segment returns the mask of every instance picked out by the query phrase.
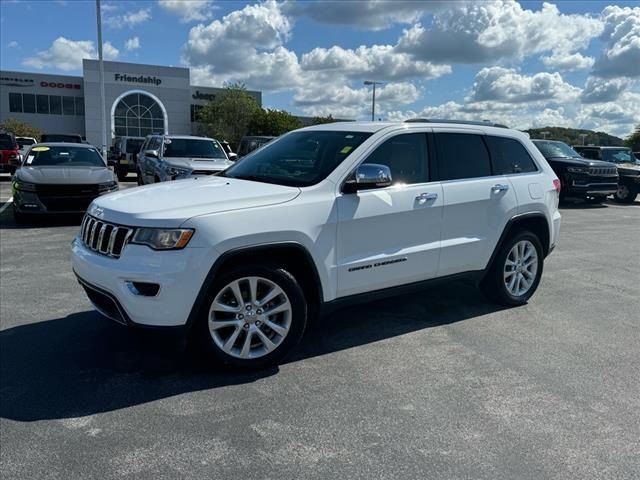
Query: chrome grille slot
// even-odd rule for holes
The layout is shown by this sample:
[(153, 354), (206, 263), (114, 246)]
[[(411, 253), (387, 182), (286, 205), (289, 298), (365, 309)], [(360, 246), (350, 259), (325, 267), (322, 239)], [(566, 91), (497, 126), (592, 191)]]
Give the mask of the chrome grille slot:
[(614, 166), (614, 168), (608, 167), (591, 167), (589, 171), (589, 174), (595, 176), (616, 176), (617, 174), (617, 170)]
[(80, 237), (84, 246), (89, 249), (98, 253), (111, 257), (117, 258), (121, 255), (122, 251), (128, 242), (134, 230), (129, 227), (113, 224), (99, 220), (87, 214), (83, 219), (80, 230)]

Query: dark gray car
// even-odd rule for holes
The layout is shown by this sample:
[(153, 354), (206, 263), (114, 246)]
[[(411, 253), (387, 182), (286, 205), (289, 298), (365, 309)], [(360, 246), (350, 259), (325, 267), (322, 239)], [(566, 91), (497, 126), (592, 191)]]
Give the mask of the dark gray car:
[(92, 201), (98, 196), (118, 190), (117, 178), (94, 146), (82, 144), (62, 143), (43, 143), (32, 146), (26, 154), (20, 167), (13, 178), (13, 206), (15, 219), (18, 223), (24, 221), (26, 216), (36, 214), (67, 214), (84, 212)]

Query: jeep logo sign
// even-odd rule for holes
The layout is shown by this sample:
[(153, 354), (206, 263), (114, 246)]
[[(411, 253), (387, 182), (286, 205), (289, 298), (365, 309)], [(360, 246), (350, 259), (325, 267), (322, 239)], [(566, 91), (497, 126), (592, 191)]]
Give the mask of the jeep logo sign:
[(59, 82), (51, 82), (41, 81), (40, 84), (41, 87), (55, 88), (66, 89), (81, 89), (81, 85), (79, 84), (75, 84)]

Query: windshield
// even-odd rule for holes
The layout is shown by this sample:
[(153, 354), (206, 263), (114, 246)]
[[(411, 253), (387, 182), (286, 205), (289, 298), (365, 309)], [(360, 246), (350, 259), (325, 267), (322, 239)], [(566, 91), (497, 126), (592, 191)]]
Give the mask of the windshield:
[(81, 137), (76, 135), (52, 134), (44, 134), (41, 138), (42, 143), (48, 142), (47, 143), (57, 142), (78, 143), (82, 143)]
[(602, 159), (609, 162), (620, 163), (640, 163), (640, 161), (636, 160), (631, 151), (626, 149), (602, 149)]
[(144, 139), (128, 139), (126, 143), (126, 153), (137, 153), (140, 149), (143, 143), (144, 143)]
[(28, 146), (32, 145), (36, 143), (33, 139), (28, 139), (24, 138), (26, 139), (16, 139), (17, 142), (20, 148), (23, 148), (24, 146)]
[(13, 150), (16, 146), (11, 136), (7, 135), (0, 135), (0, 149)]
[(225, 152), (217, 142), (212, 140), (196, 139), (165, 139), (164, 153), (164, 157), (191, 158), (196, 158), (206, 160), (223, 159), (227, 159)]
[(565, 143), (553, 141), (535, 141), (533, 142), (543, 155), (546, 158), (581, 158), (580, 154), (571, 147)]
[(329, 131), (301, 131), (291, 133), (251, 153), (226, 170), (222, 175), (228, 177), (300, 187), (316, 184), (325, 178), (354, 150), (364, 142), (372, 134), (364, 132)]
[(97, 151), (92, 148), (82, 148), (70, 146), (36, 146), (30, 150), (24, 164), (27, 166), (48, 166), (71, 167), (105, 167), (106, 165)]

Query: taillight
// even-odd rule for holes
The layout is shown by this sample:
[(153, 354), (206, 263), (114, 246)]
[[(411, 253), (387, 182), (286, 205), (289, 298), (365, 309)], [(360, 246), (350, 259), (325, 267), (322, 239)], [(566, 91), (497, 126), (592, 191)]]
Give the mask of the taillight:
[(561, 190), (561, 183), (559, 179), (554, 179), (553, 182), (554, 189), (555, 189), (558, 195), (560, 194)]

